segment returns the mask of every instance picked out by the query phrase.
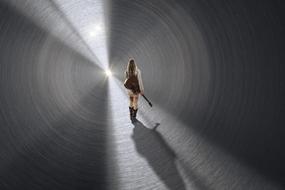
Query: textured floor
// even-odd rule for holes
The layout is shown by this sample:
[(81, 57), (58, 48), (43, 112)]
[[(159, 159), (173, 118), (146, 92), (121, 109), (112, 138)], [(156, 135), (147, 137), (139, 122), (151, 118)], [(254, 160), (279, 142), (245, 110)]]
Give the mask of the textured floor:
[[(1, 0), (0, 8), (0, 190), (25, 189), (102, 189), (135, 190), (163, 189), (179, 190), (285, 189), (285, 132), (284, 109), (285, 105), (284, 64), (284, 37), (285, 15), (282, 1), (260, 1), (166, 0), (147, 1), (141, 0)], [(129, 121), (128, 98), (122, 83), (128, 58), (133, 56), (141, 70), (146, 94), (154, 105), (151, 109), (142, 97), (139, 101), (138, 121), (134, 124)], [(108, 68), (112, 70), (113, 76), (107, 77), (104, 70)]]

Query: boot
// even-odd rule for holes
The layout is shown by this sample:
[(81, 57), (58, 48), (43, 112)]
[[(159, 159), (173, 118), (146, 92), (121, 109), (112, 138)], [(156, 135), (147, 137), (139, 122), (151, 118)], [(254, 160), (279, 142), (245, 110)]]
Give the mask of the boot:
[(130, 116), (130, 120), (133, 121), (133, 118), (134, 112), (132, 107), (129, 107)]
[(133, 109), (134, 111), (133, 117), (136, 119), (136, 116), (138, 109), (134, 110), (136, 109)]

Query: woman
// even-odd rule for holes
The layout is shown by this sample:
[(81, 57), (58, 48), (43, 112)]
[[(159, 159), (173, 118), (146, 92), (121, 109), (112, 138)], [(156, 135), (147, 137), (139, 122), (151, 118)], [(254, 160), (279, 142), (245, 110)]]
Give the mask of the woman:
[(144, 94), (144, 90), (141, 76), (141, 72), (140, 69), (138, 69), (134, 60), (135, 59), (130, 59), (127, 66), (126, 73), (125, 71), (126, 80), (129, 79), (134, 79), (134, 81), (136, 81), (138, 87), (134, 89), (130, 90), (128, 90), (129, 100), (130, 100), (129, 104), (130, 118), (132, 122), (134, 122), (136, 118), (136, 116), (138, 109), (138, 104), (139, 94), (143, 95)]

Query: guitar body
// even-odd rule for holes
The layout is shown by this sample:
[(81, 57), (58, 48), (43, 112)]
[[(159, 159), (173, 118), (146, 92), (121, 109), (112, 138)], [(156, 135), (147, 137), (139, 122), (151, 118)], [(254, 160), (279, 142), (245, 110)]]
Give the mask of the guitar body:
[(134, 93), (136, 94), (140, 93), (140, 90), (139, 83), (138, 79), (136, 75), (132, 75), (134, 76), (131, 76), (125, 80), (124, 84), (125, 88), (126, 88), (130, 90)]

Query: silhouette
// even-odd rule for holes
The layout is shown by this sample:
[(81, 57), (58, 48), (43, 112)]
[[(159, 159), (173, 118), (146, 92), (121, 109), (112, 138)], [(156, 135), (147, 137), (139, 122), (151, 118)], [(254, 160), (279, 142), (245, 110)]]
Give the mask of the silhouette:
[(156, 130), (160, 123), (157, 123), (154, 128), (150, 129), (146, 127), (138, 120), (134, 124), (133, 135), (132, 137), (134, 141), (137, 152), (145, 158), (153, 170), (161, 180), (169, 189), (173, 190), (177, 189), (182, 190), (186, 190), (183, 180), (178, 171), (175, 164), (176, 156), (175, 154), (167, 144), (158, 131)]

